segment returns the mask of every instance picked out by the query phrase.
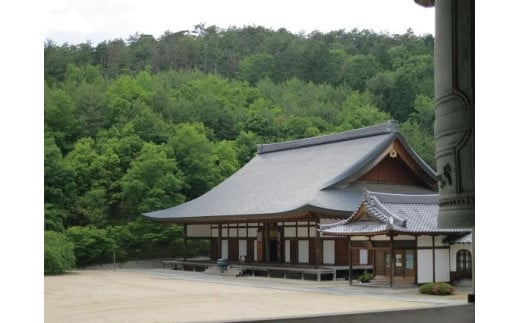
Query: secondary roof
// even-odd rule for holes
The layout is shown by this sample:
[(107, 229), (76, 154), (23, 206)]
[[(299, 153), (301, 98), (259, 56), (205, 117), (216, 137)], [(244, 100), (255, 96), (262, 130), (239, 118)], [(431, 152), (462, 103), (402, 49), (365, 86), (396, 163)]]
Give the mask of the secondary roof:
[[(321, 225), (320, 230), (324, 235), (331, 235), (335, 236), (348, 235), (366, 235), (383, 234), (391, 232), (424, 234), (435, 233), (446, 233), (471, 232), (471, 228), (465, 229), (442, 229), (438, 227), (437, 220), (439, 211), (438, 194), (419, 195), (386, 193), (365, 191), (358, 208), (354, 214), (346, 220), (331, 224)], [(465, 235), (458, 243), (471, 241), (471, 236)]]

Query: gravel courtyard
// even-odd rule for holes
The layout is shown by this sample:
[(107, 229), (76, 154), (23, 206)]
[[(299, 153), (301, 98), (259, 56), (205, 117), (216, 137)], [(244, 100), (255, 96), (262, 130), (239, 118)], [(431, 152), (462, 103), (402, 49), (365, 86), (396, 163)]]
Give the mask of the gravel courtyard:
[(346, 282), (321, 282), (244, 277), (230, 277), (191, 272), (155, 269), (144, 270), (92, 270), (76, 271), (60, 276), (48, 276), (44, 278), (45, 288), (45, 322), (198, 322), (257, 319), (263, 318), (356, 312), (372, 310), (415, 308), (436, 306), (440, 304), (460, 304), (466, 302), (466, 293), (460, 292), (448, 297), (421, 296), (416, 290), (408, 290), (362, 287), (349, 287)]

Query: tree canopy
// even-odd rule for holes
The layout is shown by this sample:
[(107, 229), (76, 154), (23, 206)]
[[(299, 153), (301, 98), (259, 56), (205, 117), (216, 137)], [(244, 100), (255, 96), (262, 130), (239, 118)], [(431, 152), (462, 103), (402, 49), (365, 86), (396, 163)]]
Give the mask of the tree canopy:
[[(257, 144), (290, 140), (364, 127), (394, 119), (401, 123), (401, 131), (414, 149), (432, 166), (434, 162), (433, 126), (433, 39), (431, 35), (417, 36), (411, 30), (401, 36), (363, 30), (320, 32), (293, 34), (284, 29), (274, 30), (256, 26), (222, 28), (197, 24), (192, 31), (174, 33), (166, 32), (156, 40), (152, 35), (136, 34), (126, 39), (107, 40), (94, 46), (90, 43), (56, 45), (51, 39), (44, 43), (44, 154), (45, 229), (64, 233), (76, 246), (77, 265), (85, 265), (108, 260), (113, 252), (124, 259), (171, 255), (181, 249), (181, 228), (150, 223), (139, 215), (144, 212), (173, 206), (203, 194), (236, 171), (254, 156)], [(139, 239), (135, 227), (140, 225), (147, 237)], [(90, 251), (85, 241), (99, 241), (98, 246)], [(206, 250), (197, 242), (189, 242), (197, 246), (194, 250)]]

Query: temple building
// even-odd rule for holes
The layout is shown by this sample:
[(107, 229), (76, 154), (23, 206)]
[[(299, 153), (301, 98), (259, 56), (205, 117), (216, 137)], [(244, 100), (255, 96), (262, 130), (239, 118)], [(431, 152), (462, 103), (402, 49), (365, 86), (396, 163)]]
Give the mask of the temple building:
[(369, 269), (379, 278), (386, 279), (391, 285), (400, 279), (414, 283), (433, 281), (447, 281), (462, 277), (470, 270), (471, 254), (465, 244), (471, 243), (470, 229), (441, 229), (437, 227), (438, 206), (437, 177), (432, 169), (407, 144), (394, 120), (379, 125), (333, 134), (279, 143), (258, 145), (256, 156), (233, 175), (200, 197), (171, 208), (145, 213), (151, 219), (184, 225), (186, 239), (210, 239), (210, 259), (228, 259), (245, 267), (249, 264), (310, 268), (326, 268), (336, 270), (348, 270), (350, 278), (353, 270)]

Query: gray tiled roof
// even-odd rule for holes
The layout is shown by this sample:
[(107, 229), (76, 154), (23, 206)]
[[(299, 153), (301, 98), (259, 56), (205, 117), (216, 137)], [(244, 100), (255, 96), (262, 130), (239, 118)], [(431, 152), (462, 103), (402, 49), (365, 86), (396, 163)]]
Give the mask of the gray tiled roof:
[[(437, 225), (437, 220), (439, 211), (438, 200), (438, 194), (397, 194), (365, 191), (357, 211), (345, 221), (321, 227), (321, 231), (326, 235), (374, 233), (385, 226), (387, 231), (394, 231), (406, 233), (445, 233), (468, 232), (472, 229), (440, 229)], [(359, 214), (363, 206), (367, 211), (372, 220), (366, 221), (366, 217), (359, 218)]]
[(275, 144), (259, 145), (257, 155), (233, 175), (202, 196), (172, 208), (145, 213), (147, 217), (158, 220), (183, 221), (205, 221), (218, 217), (237, 217), (282, 215), (301, 210), (319, 210), (347, 216), (351, 214), (358, 206), (363, 190), (372, 188), (385, 192), (412, 192), (418, 194), (433, 191), (423, 188), (402, 185), (378, 184), (365, 186), (355, 185), (340, 188), (336, 184), (346, 179), (361, 175), (397, 138), (430, 178), (435, 178), (434, 172), (407, 145), (399, 134), (395, 122), (388, 122), (380, 125), (334, 134)]
[(446, 241), (450, 244), (471, 244), (472, 242), (472, 233), (468, 233), (461, 236), (456, 237), (448, 240)]

